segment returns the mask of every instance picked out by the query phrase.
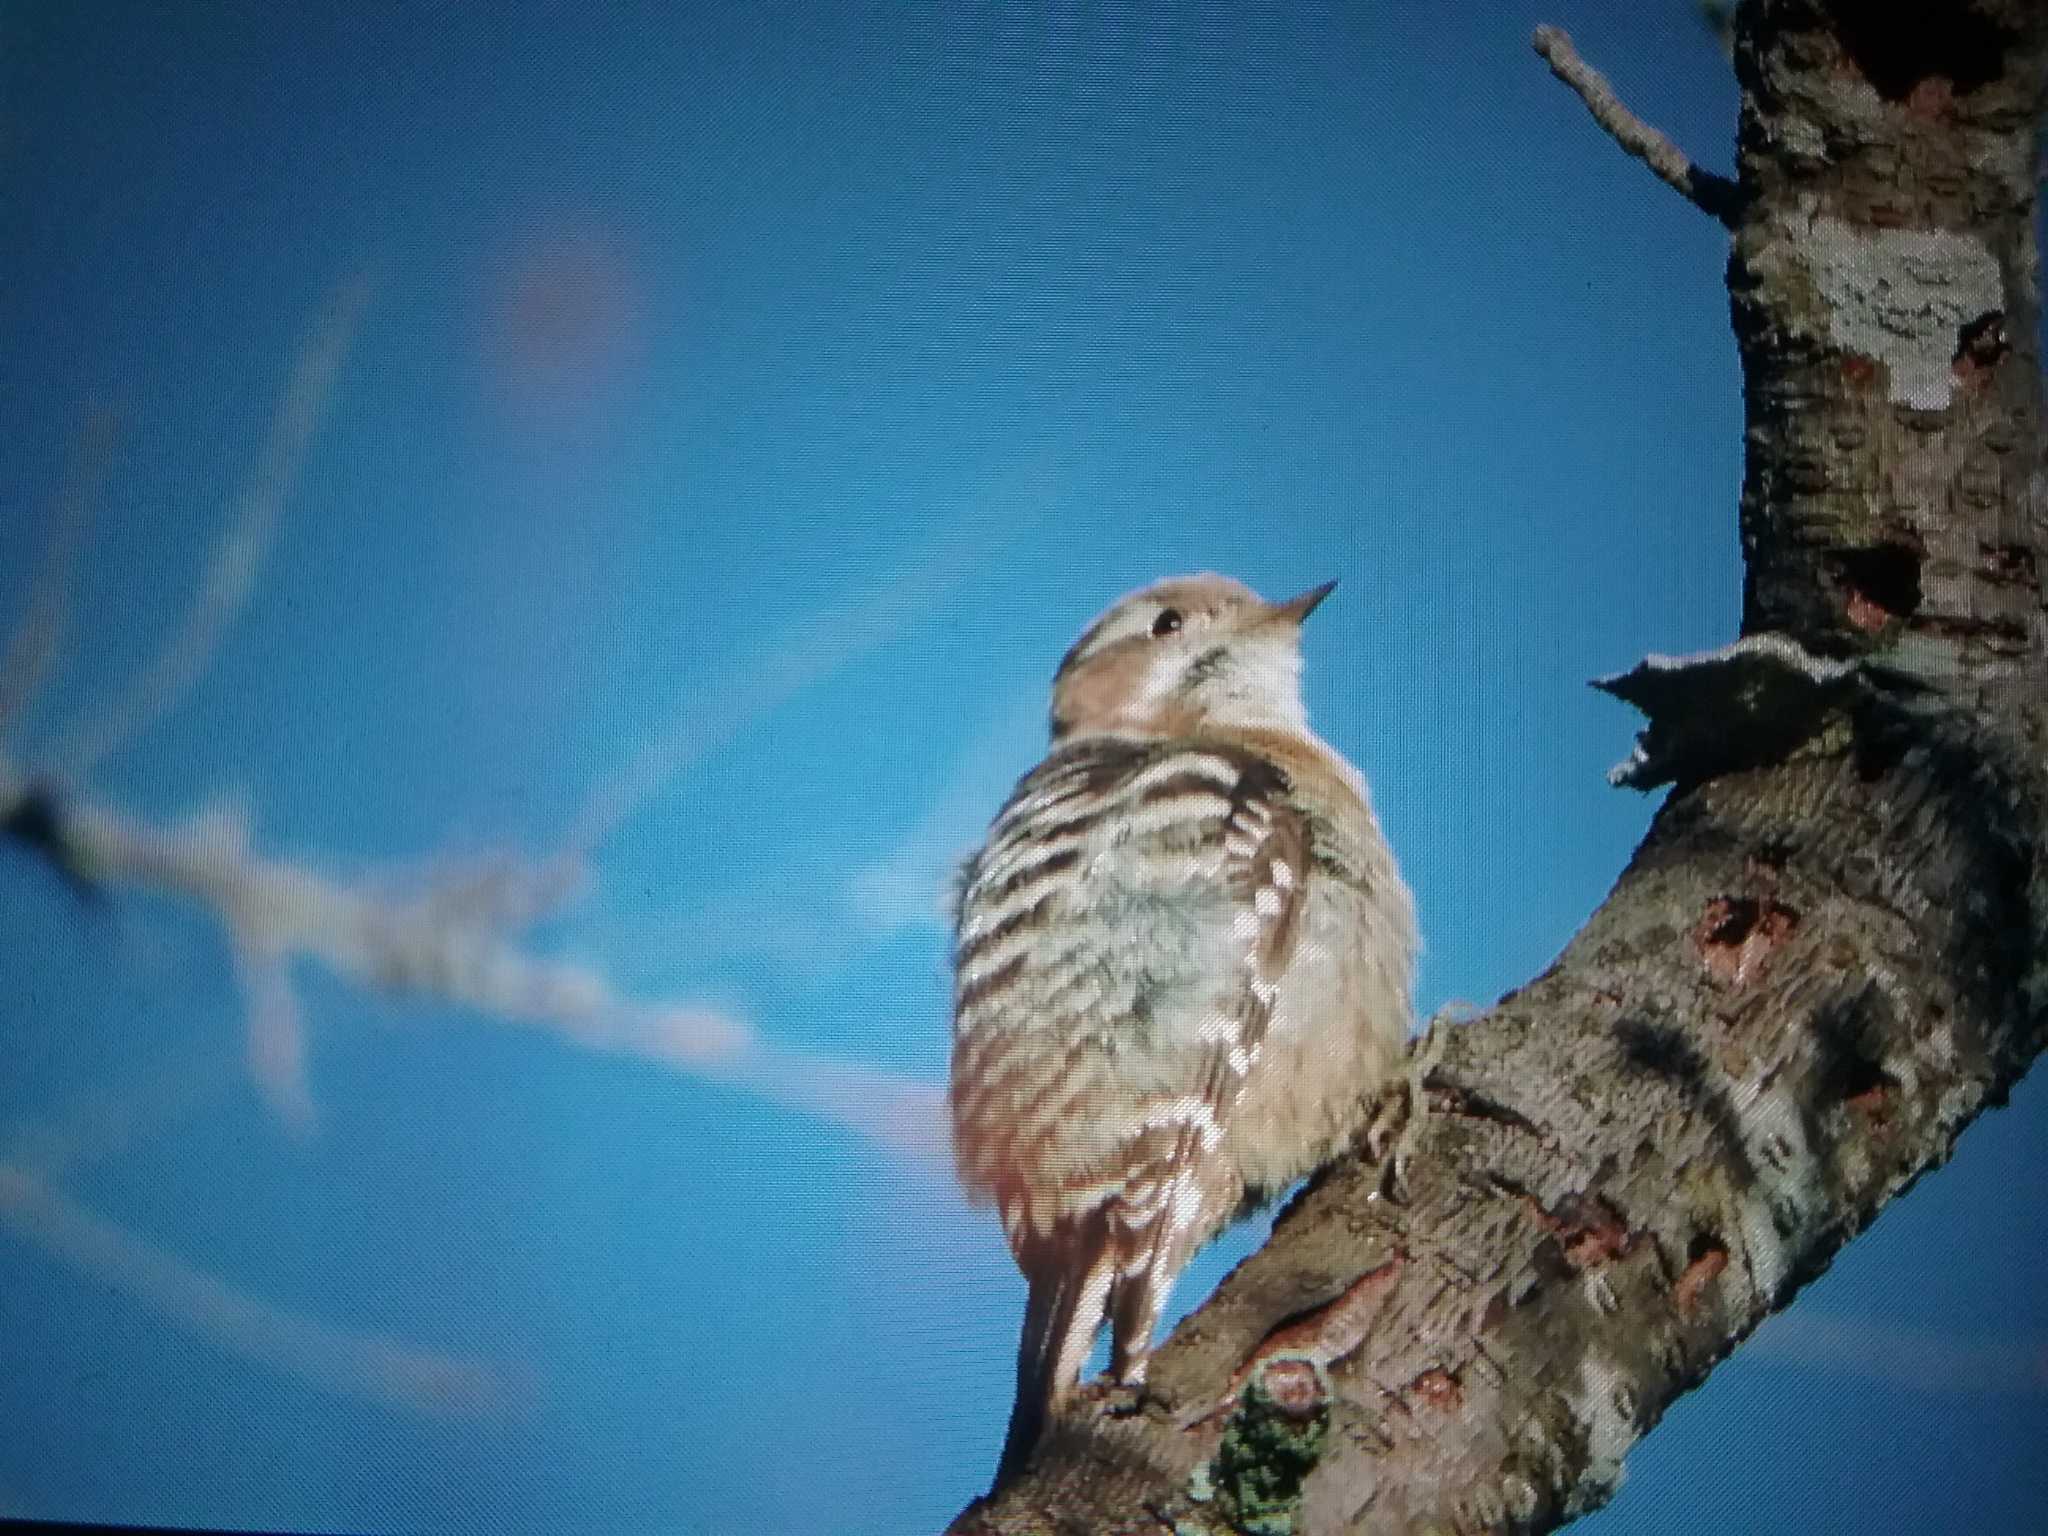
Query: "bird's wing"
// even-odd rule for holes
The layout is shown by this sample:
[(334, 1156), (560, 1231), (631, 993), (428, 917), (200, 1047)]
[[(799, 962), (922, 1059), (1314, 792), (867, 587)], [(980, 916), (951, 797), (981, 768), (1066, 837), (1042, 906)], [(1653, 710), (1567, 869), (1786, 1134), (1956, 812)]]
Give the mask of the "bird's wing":
[(1135, 1282), (1156, 1299), (1199, 1240), (1237, 1204), (1239, 1190), (1203, 1188), (1199, 1178), (1246, 1076), (1256, 1065), (1280, 975), (1298, 938), (1309, 875), (1309, 828), (1289, 803), (1286, 773), (1257, 752), (1205, 742), (1151, 742), (1109, 737), (1087, 739), (1057, 751), (1021, 782), (962, 881), (957, 939), (953, 1095), (956, 1150), (967, 1187), (996, 1199), (1013, 1250), (1033, 1287), (1020, 1362), (1019, 1412), (1071, 1382), (1113, 1291)]
[[(1155, 1165), (1162, 1141), (1178, 1144), (1189, 1125), (1211, 1142), (1260, 1050), (1279, 977), (1296, 943), (1309, 876), (1309, 829), (1289, 803), (1286, 773), (1260, 754), (1215, 743), (1086, 738), (1051, 755), (1020, 783), (962, 881), (956, 944), (954, 1104), (964, 1174), (971, 1189), (996, 1196), (1010, 1228), (1028, 1216), (1036, 1224), (1092, 1203), (1139, 1165)], [(1004, 1173), (1027, 1174), (1058, 1163), (1074, 1197), (1046, 1210), (1041, 1179), (1028, 1212), (1007, 1209)]]

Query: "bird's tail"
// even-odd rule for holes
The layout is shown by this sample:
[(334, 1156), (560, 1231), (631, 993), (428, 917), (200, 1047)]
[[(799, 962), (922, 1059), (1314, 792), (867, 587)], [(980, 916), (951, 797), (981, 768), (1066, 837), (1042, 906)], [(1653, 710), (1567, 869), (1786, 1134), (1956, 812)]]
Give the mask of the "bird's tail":
[(1106, 1314), (1114, 1266), (1099, 1213), (1096, 1220), (1083, 1223), (1080, 1233), (1070, 1229), (1023, 1261), (1029, 1289), (1018, 1353), (1016, 1392), (1005, 1441), (992, 1488), (1002, 1487), (1022, 1472), (1039, 1443), (1054, 1407), (1072, 1389)]

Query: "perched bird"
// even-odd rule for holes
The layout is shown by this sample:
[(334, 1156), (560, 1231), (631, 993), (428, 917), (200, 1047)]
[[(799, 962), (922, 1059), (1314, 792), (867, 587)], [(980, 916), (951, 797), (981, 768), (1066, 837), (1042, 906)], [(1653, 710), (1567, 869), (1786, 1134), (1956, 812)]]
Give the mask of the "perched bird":
[(1021, 780), (962, 872), (957, 901), (950, 1104), (958, 1171), (971, 1197), (993, 1201), (1028, 1287), (1012, 1415), (996, 1485), (1022, 1471), (1050, 1415), (1071, 1392), (1105, 1317), (1112, 1327), (1111, 1375), (1129, 1386), (1141, 1382), (1154, 1329), (1175, 1278), (1194, 1252), (1230, 1221), (1329, 1159), (1361, 1128), (1403, 1059), (1416, 943), (1412, 903), (1356, 770), (1309, 729), (1300, 689), (1300, 626), (1335, 583), (1271, 604), (1234, 579), (1208, 574), (1166, 580), (1125, 597), (1087, 626), (1054, 676), (1049, 754)]

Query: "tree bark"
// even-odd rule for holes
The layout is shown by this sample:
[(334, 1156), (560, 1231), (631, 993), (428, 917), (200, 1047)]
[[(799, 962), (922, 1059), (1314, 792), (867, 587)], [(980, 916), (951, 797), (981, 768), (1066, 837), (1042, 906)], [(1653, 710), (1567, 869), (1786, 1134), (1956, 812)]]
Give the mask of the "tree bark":
[(1727, 283), (1745, 378), (1747, 458), (1739, 512), (1746, 570), (1742, 643), (1709, 657), (1653, 662), (1607, 684), (1651, 717), (1626, 781), (1675, 786), (1615, 889), (1552, 967), (1478, 1020), (1444, 1031), (1399, 1201), (1382, 1168), (1358, 1154), (1327, 1168), (1283, 1213), (1270, 1240), (1159, 1348), (1137, 1404), (1092, 1393), (1056, 1426), (1027, 1475), (961, 1514), (956, 1532), (1545, 1532), (1605, 1502), (1632, 1443), (1920, 1174), (1944, 1160), (1964, 1125), (2004, 1096), (2048, 1040), (2048, 709), (2044, 709), (2044, 451), (2035, 221), (2048, 56), (2048, 9), (2034, 0), (1746, 0), (1736, 15), (1735, 60), (1743, 91), (1736, 183), (1701, 176), (1659, 135), (1616, 128), (1626, 113), (1556, 33), (1537, 42), (1616, 136), (1733, 231)]

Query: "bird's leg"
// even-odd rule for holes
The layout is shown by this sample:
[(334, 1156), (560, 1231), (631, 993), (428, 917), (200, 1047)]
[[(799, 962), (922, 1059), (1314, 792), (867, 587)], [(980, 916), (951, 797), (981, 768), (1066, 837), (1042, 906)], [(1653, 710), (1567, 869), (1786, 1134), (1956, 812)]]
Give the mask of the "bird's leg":
[[(1386, 1096), (1369, 1124), (1364, 1137), (1367, 1154), (1383, 1169), (1381, 1189), (1385, 1196), (1399, 1205), (1407, 1200), (1406, 1170), (1427, 1115), (1426, 1078), (1441, 1060), (1449, 1029), (1476, 1012), (1467, 1005), (1452, 1003), (1440, 1008), (1431, 1018), (1423, 1034), (1411, 1043), (1400, 1094)], [(1397, 1118), (1389, 1114), (1390, 1106), (1397, 1097), (1405, 1102)]]
[(1142, 1387), (1151, 1350), (1152, 1339), (1165, 1299), (1165, 1288), (1157, 1278), (1163, 1266), (1155, 1265), (1120, 1280), (1111, 1302), (1112, 1344), (1108, 1378), (1122, 1386), (1133, 1388)]

